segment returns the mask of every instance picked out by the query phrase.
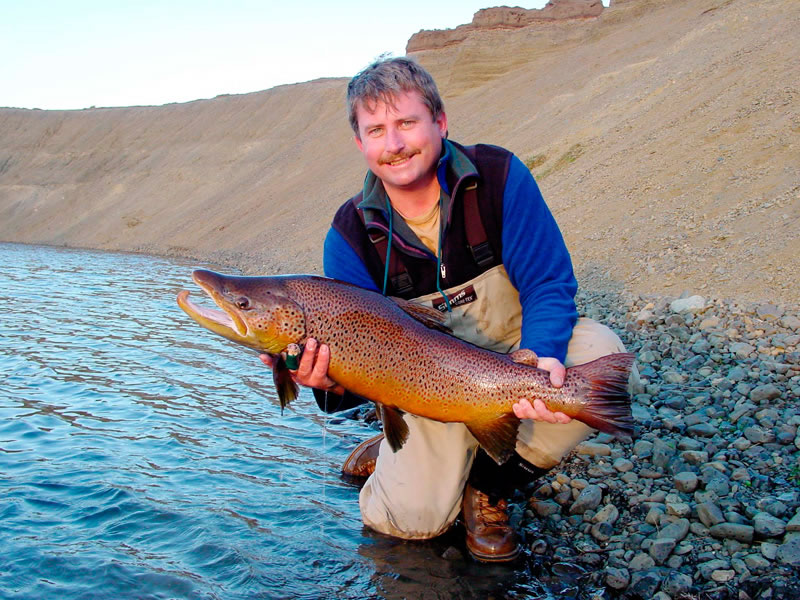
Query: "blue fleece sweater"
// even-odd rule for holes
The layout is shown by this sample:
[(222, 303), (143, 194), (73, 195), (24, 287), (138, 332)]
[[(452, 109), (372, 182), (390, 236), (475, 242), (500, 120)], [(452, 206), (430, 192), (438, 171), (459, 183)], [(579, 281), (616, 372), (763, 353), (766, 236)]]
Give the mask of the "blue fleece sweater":
[[(540, 357), (554, 357), (563, 362), (577, 315), (574, 299), (577, 288), (570, 257), (557, 224), (549, 210), (531, 173), (515, 155), (511, 162), (503, 196), (502, 259), (511, 281), (518, 291), (522, 310), (521, 347), (531, 349)], [(331, 227), (325, 239), (323, 262), (325, 275), (369, 289), (379, 291), (363, 263), (339, 232)], [(445, 152), (438, 170), (443, 190), (448, 188), (441, 176), (452, 161), (451, 152)], [(501, 313), (496, 318), (505, 318)]]

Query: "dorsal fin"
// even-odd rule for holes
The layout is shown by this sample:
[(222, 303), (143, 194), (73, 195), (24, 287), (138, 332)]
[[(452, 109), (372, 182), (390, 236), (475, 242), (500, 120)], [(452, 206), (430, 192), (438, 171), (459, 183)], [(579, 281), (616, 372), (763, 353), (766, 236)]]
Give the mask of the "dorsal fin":
[(422, 323), (427, 327), (448, 333), (452, 333), (451, 329), (444, 324), (446, 320), (446, 315), (436, 309), (417, 303), (396, 297), (390, 297), (400, 308), (410, 316)]

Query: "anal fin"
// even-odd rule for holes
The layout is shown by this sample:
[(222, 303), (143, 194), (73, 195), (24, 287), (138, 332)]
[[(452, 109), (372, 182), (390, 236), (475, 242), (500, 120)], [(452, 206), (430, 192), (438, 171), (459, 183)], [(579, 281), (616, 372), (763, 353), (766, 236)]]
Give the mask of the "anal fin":
[(511, 457), (515, 450), (520, 420), (512, 411), (511, 413), (507, 413), (496, 419), (479, 423), (471, 422), (465, 424), (471, 433), (487, 453), (499, 464), (503, 464)]
[(396, 452), (404, 445), (408, 437), (409, 433), (408, 427), (402, 416), (402, 412), (395, 408), (379, 404), (376, 404), (378, 413), (383, 423), (383, 429), (385, 437), (391, 449)]

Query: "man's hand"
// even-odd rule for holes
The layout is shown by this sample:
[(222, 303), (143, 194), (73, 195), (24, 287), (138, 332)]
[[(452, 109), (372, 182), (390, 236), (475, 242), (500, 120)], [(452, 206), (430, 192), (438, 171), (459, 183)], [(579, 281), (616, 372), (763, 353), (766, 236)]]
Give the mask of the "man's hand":
[[(338, 394), (344, 394), (344, 388), (331, 379), (327, 374), (330, 360), (330, 348), (324, 344), (318, 345), (315, 339), (309, 338), (306, 342), (297, 370), (290, 370), (289, 372), (293, 380), (298, 384), (327, 391)], [(261, 354), (259, 357), (263, 363), (269, 367), (274, 368), (273, 362), (269, 354)]]
[[(562, 412), (553, 412), (549, 410), (541, 399), (535, 399), (532, 404), (528, 399), (522, 399), (513, 405), (513, 409), (516, 416), (521, 419), (531, 419), (551, 423), (560, 423), (565, 424), (571, 422), (571, 418)], [(563, 385), (566, 372), (564, 365), (557, 358), (547, 357), (539, 357), (537, 367), (549, 372), (551, 384), (558, 389)]]

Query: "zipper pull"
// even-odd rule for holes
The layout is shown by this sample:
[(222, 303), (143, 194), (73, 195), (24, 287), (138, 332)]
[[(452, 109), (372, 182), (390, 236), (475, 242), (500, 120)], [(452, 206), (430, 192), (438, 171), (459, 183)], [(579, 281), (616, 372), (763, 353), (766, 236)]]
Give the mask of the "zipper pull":
[(441, 279), (445, 279), (446, 277), (446, 269), (444, 264), (441, 264), (440, 268), (441, 278)]

